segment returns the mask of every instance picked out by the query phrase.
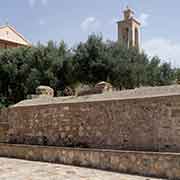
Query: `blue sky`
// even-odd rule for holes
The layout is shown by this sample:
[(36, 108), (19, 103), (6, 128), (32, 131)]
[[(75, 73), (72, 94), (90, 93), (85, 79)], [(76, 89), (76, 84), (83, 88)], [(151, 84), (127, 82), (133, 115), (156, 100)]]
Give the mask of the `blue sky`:
[(49, 40), (54, 40), (58, 42), (62, 39), (71, 46), (75, 45), (80, 41), (85, 41), (91, 32), (102, 33), (104, 39), (117, 40), (117, 32), (116, 21), (121, 19), (123, 9), (128, 5), (134, 9), (136, 13), (136, 17), (142, 22), (142, 35), (141, 39), (142, 47), (150, 56), (154, 55), (158, 55), (164, 60), (170, 62), (174, 66), (180, 66), (180, 10), (179, 12), (180, 5), (180, 1), (176, 0), (171, 1), (157, 0), (112, 0), (108, 1), (102, 0), (40, 0), (7, 0), (1, 2), (0, 11), (0, 24), (4, 25), (7, 20), (12, 25), (30, 41), (34, 44), (39, 41), (43, 43), (47, 42)]

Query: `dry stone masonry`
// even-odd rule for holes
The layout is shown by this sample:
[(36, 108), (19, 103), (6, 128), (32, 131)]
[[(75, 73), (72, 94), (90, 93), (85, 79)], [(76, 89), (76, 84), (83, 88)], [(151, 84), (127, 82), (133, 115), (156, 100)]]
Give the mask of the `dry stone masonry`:
[(129, 91), (129, 95), (123, 95), (124, 92), (119, 93), (113, 92), (100, 95), (77, 97), (56, 98), (48, 99), (38, 98), (40, 99), (27, 100), (9, 108), (6, 116), (8, 120), (8, 126), (7, 135), (5, 141), (10, 143), (60, 146), (77, 147), (83, 147), (109, 149), (157, 151), (161, 151), (180, 152), (180, 95), (179, 86), (171, 88), (171, 92), (168, 93), (167, 87), (161, 88), (161, 96), (154, 89), (151, 97), (146, 89), (144, 96), (140, 95), (144, 90), (139, 90)]

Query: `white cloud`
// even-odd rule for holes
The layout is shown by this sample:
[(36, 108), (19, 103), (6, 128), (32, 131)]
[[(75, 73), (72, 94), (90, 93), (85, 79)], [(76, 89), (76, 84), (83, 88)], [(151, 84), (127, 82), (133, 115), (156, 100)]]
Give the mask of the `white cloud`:
[(48, 2), (48, 0), (41, 0), (42, 5), (46, 6)]
[(37, 2), (40, 2), (42, 4), (40, 5), (46, 6), (48, 2), (48, 0), (28, 0), (30, 7), (34, 7)]
[(40, 19), (39, 22), (40, 25), (45, 25), (46, 23), (47, 22), (43, 19)]
[(138, 18), (143, 28), (144, 27), (148, 26), (148, 20), (150, 15), (145, 13), (143, 13), (138, 17), (140, 18)]
[(81, 24), (81, 29), (85, 32), (92, 32), (96, 31), (99, 27), (100, 26), (100, 22), (94, 17), (89, 17), (85, 19)]
[(143, 48), (148, 55), (152, 56), (156, 56), (156, 55), (160, 57), (163, 61), (170, 62), (174, 67), (176, 66), (180, 67), (180, 43), (176, 43), (164, 38), (158, 38), (154, 39), (147, 41), (143, 43)]
[(33, 7), (35, 4), (36, 0), (28, 0), (30, 7)]

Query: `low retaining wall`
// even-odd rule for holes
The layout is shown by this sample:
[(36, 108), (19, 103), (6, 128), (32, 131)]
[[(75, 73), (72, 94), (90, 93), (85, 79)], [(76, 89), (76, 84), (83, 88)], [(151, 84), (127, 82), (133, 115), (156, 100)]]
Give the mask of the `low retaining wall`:
[(180, 154), (174, 153), (156, 153), (146, 152), (124, 151), (105, 150), (93, 149), (83, 149), (65, 148), (42, 146), (20, 145), (0, 144), (0, 157), (7, 157), (38, 161), (42, 161), (49, 162), (66, 164), (71, 165), (75, 165), (106, 170), (115, 171), (123, 173), (136, 174), (140, 175), (160, 177), (172, 179), (180, 179)]

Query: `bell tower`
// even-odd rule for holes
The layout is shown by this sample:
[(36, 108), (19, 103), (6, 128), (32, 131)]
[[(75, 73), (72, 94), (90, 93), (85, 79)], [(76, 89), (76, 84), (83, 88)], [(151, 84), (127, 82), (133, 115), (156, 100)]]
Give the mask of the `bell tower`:
[(129, 48), (130, 47), (136, 47), (138, 50), (140, 47), (140, 22), (139, 22), (133, 17), (134, 13), (133, 10), (128, 7), (124, 10), (124, 19), (118, 22), (117, 21), (118, 27), (118, 41), (124, 44)]

